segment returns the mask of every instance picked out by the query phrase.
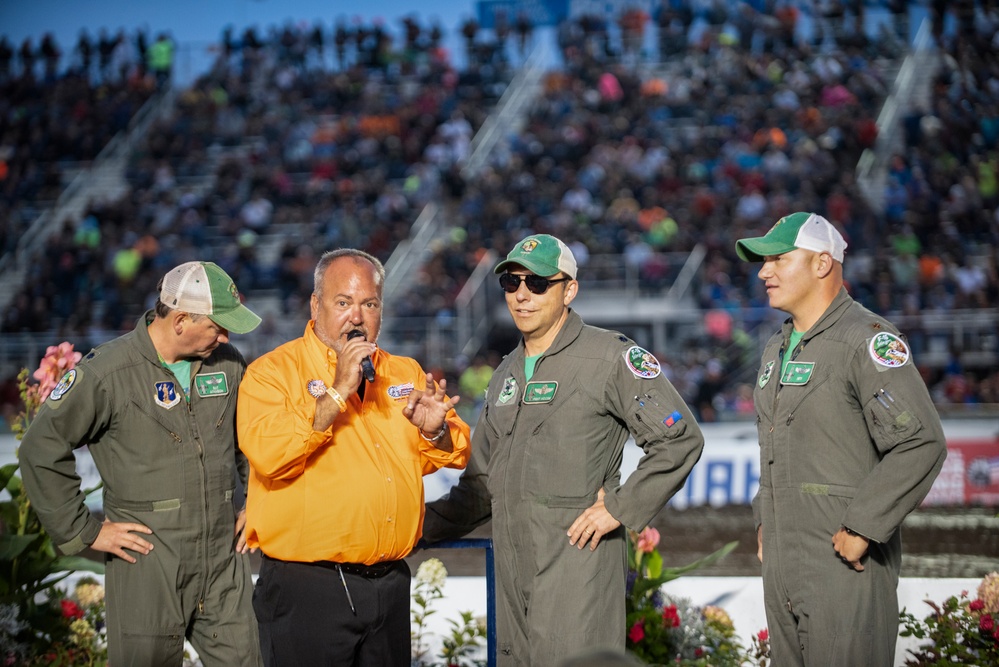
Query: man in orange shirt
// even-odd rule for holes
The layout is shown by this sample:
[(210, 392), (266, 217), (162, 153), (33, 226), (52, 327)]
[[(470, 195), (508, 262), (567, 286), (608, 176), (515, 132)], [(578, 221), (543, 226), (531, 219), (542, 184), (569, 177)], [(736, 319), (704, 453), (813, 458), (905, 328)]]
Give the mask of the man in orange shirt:
[(251, 465), (247, 504), (247, 543), (264, 555), (253, 599), (265, 665), (410, 666), (410, 571), (404, 560), (421, 536), (424, 506), (422, 476), (443, 467), (464, 468), (469, 455), (469, 428), (453, 410), (459, 399), (446, 396), (446, 381), (437, 382), (412, 359), (394, 356), (375, 346), (381, 323), (384, 268), (376, 258), (359, 250), (343, 249), (324, 253), (316, 268), (310, 320), (302, 337), (285, 344), (251, 363), (240, 387), (237, 426), (241, 445)]

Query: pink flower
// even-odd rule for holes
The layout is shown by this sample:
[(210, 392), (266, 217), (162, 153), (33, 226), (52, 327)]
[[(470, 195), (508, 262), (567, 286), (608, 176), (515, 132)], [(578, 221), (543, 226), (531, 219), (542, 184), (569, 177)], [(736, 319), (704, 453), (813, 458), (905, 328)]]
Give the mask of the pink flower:
[(640, 620), (635, 622), (628, 632), (628, 639), (633, 643), (638, 643), (645, 637), (643, 621)]
[(636, 546), (637, 550), (642, 553), (653, 553), (660, 542), (660, 533), (654, 528), (650, 527), (646, 527), (639, 535)]
[(975, 612), (980, 611), (984, 608), (984, 604), (983, 600), (979, 599), (974, 599), (976, 600), (971, 601), (969, 605), (969, 610)]
[(681, 622), (680, 618), (678, 614), (676, 605), (669, 605), (663, 609), (663, 619), (665, 627), (679, 627)]
[(768, 642), (769, 636), (768, 629), (764, 628), (757, 634), (757, 638), (760, 643)]
[(989, 614), (983, 614), (980, 619), (980, 629), (986, 632), (992, 631), (994, 627), (993, 617)]
[(66, 373), (74, 368), (83, 356), (80, 352), (75, 352), (73, 344), (67, 342), (63, 342), (56, 346), (49, 346), (37, 369), (33, 374), (34, 379), (39, 381), (38, 391), (40, 402), (44, 402), (51, 392)]

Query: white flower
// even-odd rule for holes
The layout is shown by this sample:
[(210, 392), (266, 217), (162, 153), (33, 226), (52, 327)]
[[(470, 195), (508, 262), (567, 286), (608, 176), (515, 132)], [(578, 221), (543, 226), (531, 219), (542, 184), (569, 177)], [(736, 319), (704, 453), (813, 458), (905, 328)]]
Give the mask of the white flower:
[(431, 558), (420, 564), (415, 578), (418, 583), (427, 584), (438, 589), (443, 587), (447, 576), (447, 570), (441, 561), (436, 558)]
[(77, 599), (81, 605), (88, 608), (99, 604), (104, 600), (105, 594), (104, 588), (100, 584), (94, 583), (81, 583), (76, 588), (75, 592)]

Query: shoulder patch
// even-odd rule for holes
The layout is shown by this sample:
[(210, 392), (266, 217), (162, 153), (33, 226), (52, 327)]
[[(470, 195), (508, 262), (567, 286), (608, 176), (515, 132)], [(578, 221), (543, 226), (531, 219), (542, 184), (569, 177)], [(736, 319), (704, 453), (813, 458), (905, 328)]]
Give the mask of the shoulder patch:
[(80, 374), (78, 370), (74, 368), (67, 372), (56, 386), (50, 393), (47, 400), (54, 401), (59, 401), (74, 385)]
[(631, 347), (624, 352), (624, 356), (625, 362), (629, 370), (637, 377), (645, 379), (651, 379), (659, 376), (661, 372), (660, 364), (653, 354), (642, 348), (636, 345)]
[(909, 361), (911, 354), (907, 344), (897, 335), (882, 331), (871, 338), (868, 347), (869, 354), (873, 361), (882, 366), (892, 368), (901, 367)]

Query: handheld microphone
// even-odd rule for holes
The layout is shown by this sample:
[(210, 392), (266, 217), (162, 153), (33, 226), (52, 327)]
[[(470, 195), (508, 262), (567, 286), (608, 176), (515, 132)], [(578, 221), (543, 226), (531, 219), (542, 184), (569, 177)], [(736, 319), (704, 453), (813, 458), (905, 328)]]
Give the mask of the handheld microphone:
[[(366, 356), (361, 361), (362, 374), (367, 382), (372, 383), (375, 378), (375, 373), (370, 356)], [(359, 330), (353, 330), (348, 333), (347, 337), (348, 341), (358, 337), (362, 337), (365, 335)]]

